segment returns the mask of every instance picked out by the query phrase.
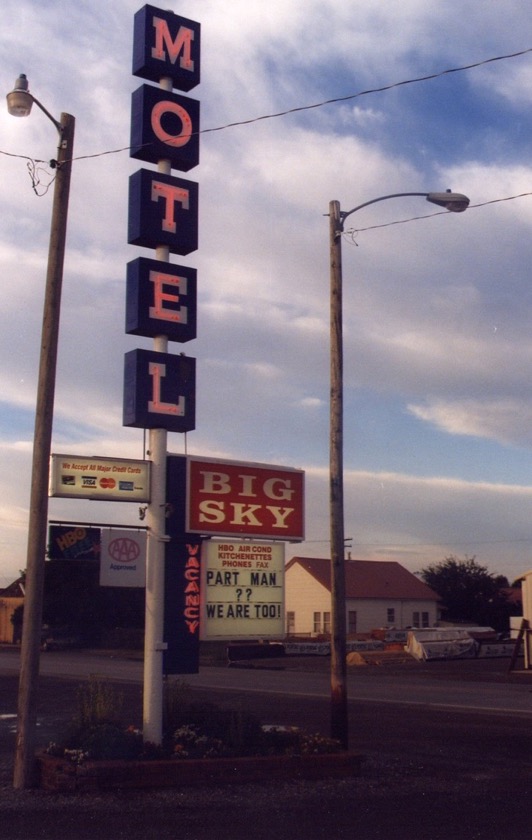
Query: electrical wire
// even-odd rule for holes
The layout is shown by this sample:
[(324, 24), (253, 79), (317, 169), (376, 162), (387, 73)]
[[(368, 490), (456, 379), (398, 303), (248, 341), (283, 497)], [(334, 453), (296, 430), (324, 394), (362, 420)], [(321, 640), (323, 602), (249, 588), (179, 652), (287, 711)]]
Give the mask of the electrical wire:
[[(357, 246), (356, 235), (360, 233), (407, 223), (430, 218), (442, 215), (448, 215), (448, 210), (443, 210), (399, 220), (369, 226), (362, 228), (354, 228), (344, 231), (343, 234)], [(479, 208), (494, 204), (531, 196), (532, 192), (524, 192), (516, 195), (493, 199), (469, 205), (468, 210)]]
[[(306, 111), (312, 110), (374, 94), (388, 91), (413, 84), (435, 80), (453, 74), (467, 71), (498, 62), (524, 56), (532, 52), (532, 48), (528, 48), (514, 52), (489, 58), (461, 66), (447, 69), (433, 73), (388, 84), (325, 100), (307, 105), (303, 105), (273, 113), (266, 114), (256, 117), (232, 122), (219, 126), (203, 129), (198, 132), (198, 135), (222, 131), (232, 128), (249, 125), (263, 121), (279, 118)], [(74, 157), (72, 161), (85, 160), (129, 151), (131, 146), (122, 147), (102, 152)], [(0, 154), (16, 157), (27, 158), (27, 156), (18, 155), (0, 150)], [(35, 163), (45, 163), (46, 161), (36, 160)]]
[[(462, 546), (503, 545), (528, 543), (532, 542), (532, 536), (529, 538), (507, 539), (495, 540), (476, 540), (454, 541), (443, 540), (437, 543), (432, 542), (428, 543), (417, 542), (401, 543), (396, 542), (388, 544), (379, 542), (359, 543), (353, 543), (346, 546), (348, 548), (375, 548), (383, 550), (385, 549), (406, 548), (438, 548), (442, 546)], [(308, 544), (329, 544), (329, 539), (321, 540), (305, 540), (304, 542)]]
[(512, 53), (494, 57), (469, 64), (401, 81), (343, 96), (329, 99), (316, 103), (297, 107), (245, 120), (233, 122), (222, 126), (203, 130), (199, 133), (209, 133), (266, 120), (282, 117), (301, 112), (319, 108), (329, 105), (352, 100), (367, 95), (389, 91), (393, 89), (408, 85), (437, 79), (452, 74), (480, 67), (492, 63), (522, 56), (532, 52), (532, 47)]

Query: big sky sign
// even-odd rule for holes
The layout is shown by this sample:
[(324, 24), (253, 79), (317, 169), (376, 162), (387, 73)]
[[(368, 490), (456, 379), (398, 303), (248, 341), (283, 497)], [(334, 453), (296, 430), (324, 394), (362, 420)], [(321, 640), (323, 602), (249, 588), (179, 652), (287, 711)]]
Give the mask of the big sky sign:
[[(173, 92), (172, 87), (187, 92), (200, 82), (200, 24), (147, 4), (134, 17), (133, 74), (151, 82), (160, 82), (159, 88), (144, 83), (132, 94), (131, 157), (151, 163), (168, 162), (170, 169), (186, 172), (199, 163), (199, 101)], [(195, 399), (196, 373), (195, 358), (151, 350), (131, 350), (125, 357), (123, 424), (127, 426), (185, 432), (195, 428)], [(169, 341), (186, 342), (196, 337), (196, 270), (157, 259), (138, 258), (127, 265), (126, 333), (148, 337), (165, 336)], [(172, 254), (187, 255), (198, 248), (198, 184), (162, 171), (140, 169), (131, 176), (129, 186), (128, 243), (152, 249), (165, 248)]]
[(189, 456), (187, 460), (187, 491), (186, 532), (211, 535), (252, 537), (296, 542), (304, 539), (304, 471), (269, 465), (230, 461), (225, 461)]

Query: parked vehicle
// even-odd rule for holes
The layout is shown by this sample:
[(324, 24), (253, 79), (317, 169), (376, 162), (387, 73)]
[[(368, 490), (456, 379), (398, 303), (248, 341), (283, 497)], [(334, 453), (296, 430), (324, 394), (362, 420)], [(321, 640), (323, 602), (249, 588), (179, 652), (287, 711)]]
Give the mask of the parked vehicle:
[(62, 627), (52, 628), (48, 627), (43, 629), (41, 640), (41, 647), (43, 651), (61, 650), (80, 647), (84, 644), (81, 636), (67, 627)]

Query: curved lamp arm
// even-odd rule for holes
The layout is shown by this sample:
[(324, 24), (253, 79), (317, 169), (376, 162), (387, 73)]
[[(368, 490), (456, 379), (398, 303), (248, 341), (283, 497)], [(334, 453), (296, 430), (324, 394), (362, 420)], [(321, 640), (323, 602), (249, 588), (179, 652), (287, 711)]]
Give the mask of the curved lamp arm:
[(407, 192), (385, 195), (363, 203), (348, 211), (344, 211), (340, 210), (339, 214), (340, 220), (340, 232), (343, 232), (345, 219), (349, 216), (365, 207), (378, 202), (390, 199), (403, 197), (416, 196), (425, 197), (429, 202), (445, 208), (450, 212), (462, 212), (466, 210), (470, 202), (467, 196), (447, 190), (446, 192)]

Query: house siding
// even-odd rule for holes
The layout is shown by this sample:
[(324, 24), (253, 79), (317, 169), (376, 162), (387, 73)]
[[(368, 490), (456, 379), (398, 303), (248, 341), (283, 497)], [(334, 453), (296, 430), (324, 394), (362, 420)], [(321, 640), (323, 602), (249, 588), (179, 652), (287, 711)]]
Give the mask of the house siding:
[[(427, 626), (434, 626), (438, 619), (437, 604), (434, 600), (395, 598), (391, 597), (386, 599), (374, 598), (346, 599), (346, 633), (349, 632), (349, 612), (356, 612), (356, 633), (368, 633), (375, 629), (392, 626), (398, 629), (403, 629), (414, 625), (414, 613), (418, 614), (420, 622)], [(329, 590), (321, 584), (300, 565), (296, 563), (286, 570), (286, 613), (291, 612), (294, 618), (291, 631), (294, 635), (313, 636), (318, 635), (315, 628), (314, 613), (319, 612), (321, 621), (321, 633), (324, 625), (324, 613), (331, 611), (331, 596)], [(389, 610), (394, 610), (394, 622), (388, 621)]]
[[(414, 626), (414, 613), (419, 613), (421, 619), (422, 613), (428, 613), (428, 626), (434, 626), (437, 620), (437, 607), (433, 601), (411, 600), (398, 600), (391, 598), (386, 600), (374, 599), (349, 599), (346, 603), (346, 611), (357, 611), (357, 632), (366, 633), (378, 628), (392, 626), (398, 629)], [(394, 609), (394, 622), (388, 622), (388, 613), (390, 609)]]
[(5, 643), (12, 644), (15, 640), (15, 629), (12, 618), (18, 606), (21, 606), (24, 602), (24, 598), (10, 597), (2, 597), (0, 600), (0, 643)]
[(331, 593), (302, 568), (296, 565), (286, 572), (285, 585), (285, 612), (294, 612), (294, 623), (292, 632), (296, 635), (316, 635), (314, 631), (314, 612), (320, 612), (322, 617), (321, 621), (323, 627), (323, 613), (331, 611)]

